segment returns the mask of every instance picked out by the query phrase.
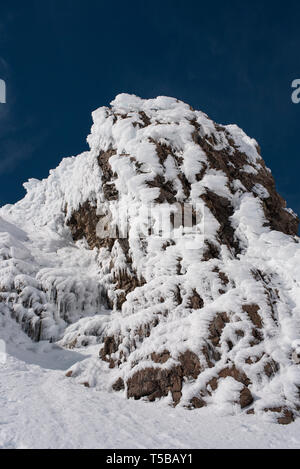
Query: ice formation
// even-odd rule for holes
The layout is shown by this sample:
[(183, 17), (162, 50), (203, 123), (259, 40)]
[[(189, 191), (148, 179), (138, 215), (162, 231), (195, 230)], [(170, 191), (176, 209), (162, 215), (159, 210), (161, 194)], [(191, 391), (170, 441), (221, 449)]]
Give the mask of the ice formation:
[[(32, 180), (25, 184), (27, 195), (19, 203), (0, 208), (1, 314), (12, 316), (34, 341), (51, 340), (71, 349), (99, 343), (100, 356), (90, 358), (73, 366), (67, 375), (91, 386), (99, 386), (102, 379), (100, 362), (107, 362), (110, 387), (130, 398), (167, 399), (170, 403), (191, 408), (213, 405), (224, 411), (256, 413), (274, 418), (280, 423), (292, 422), (300, 411), (300, 252), (297, 217), (278, 194), (270, 171), (264, 164), (258, 144), (235, 125), (217, 125), (204, 114), (173, 98), (163, 97), (147, 100), (121, 93), (108, 107), (101, 107), (93, 113), (93, 126), (88, 139), (90, 150), (76, 157), (66, 158), (44, 181)], [(192, 207), (193, 230), (175, 224), (176, 213), (184, 206)], [(167, 238), (155, 226), (163, 209), (170, 209), (172, 230)], [(128, 211), (128, 234), (122, 236), (119, 215)], [(147, 223), (149, 205), (154, 213), (154, 225), (150, 231)]]

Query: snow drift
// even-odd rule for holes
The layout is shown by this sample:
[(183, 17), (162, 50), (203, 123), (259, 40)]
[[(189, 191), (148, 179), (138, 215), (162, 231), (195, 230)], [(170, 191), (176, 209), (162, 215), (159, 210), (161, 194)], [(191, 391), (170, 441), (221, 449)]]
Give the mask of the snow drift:
[[(51, 340), (71, 349), (99, 343), (100, 355), (74, 365), (67, 374), (88, 386), (102, 386), (101, 366), (107, 361), (110, 388), (130, 398), (164, 399), (171, 404), (193, 408), (214, 405), (224, 412), (262, 413), (284, 424), (293, 421), (300, 411), (300, 252), (297, 217), (277, 192), (271, 172), (264, 164), (258, 144), (235, 125), (217, 125), (204, 114), (173, 98), (161, 97), (149, 100), (123, 94), (116, 97), (110, 108), (102, 107), (93, 113), (93, 126), (88, 141), (91, 150), (76, 157), (67, 158), (43, 181), (31, 180), (25, 184), (27, 196), (15, 205), (2, 207), (0, 211), (1, 314), (12, 316), (34, 341)], [(181, 224), (175, 216), (186, 207), (190, 207), (193, 226)], [(162, 236), (159, 222), (166, 212), (170, 214), (171, 232)], [(118, 215), (126, 213), (126, 236)], [(149, 206), (153, 212), (152, 224), (149, 229)]]

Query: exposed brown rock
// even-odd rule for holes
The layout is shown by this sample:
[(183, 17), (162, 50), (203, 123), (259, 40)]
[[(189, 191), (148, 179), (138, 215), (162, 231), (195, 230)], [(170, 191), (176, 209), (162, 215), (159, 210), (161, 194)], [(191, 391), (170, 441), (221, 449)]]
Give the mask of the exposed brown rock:
[(152, 353), (151, 356), (152, 361), (157, 364), (163, 364), (167, 362), (170, 358), (171, 356), (169, 351), (165, 350), (165, 351), (159, 354), (158, 354), (155, 352)]
[(287, 425), (293, 422), (294, 422), (294, 417), (293, 412), (287, 409), (284, 410), (284, 414), (283, 416), (278, 418), (277, 420), (279, 424), (283, 425)]
[(240, 393), (240, 404), (242, 409), (252, 404), (253, 402), (253, 397), (250, 391), (247, 387), (244, 387), (242, 391)]
[(174, 155), (174, 153), (172, 147), (168, 146), (166, 143), (162, 143), (158, 142), (152, 138), (148, 138), (150, 139), (148, 140), (156, 146), (156, 152), (160, 162), (163, 165), (167, 159), (169, 155), (175, 156)]
[(159, 188), (160, 190), (160, 194), (155, 200), (156, 203), (163, 203), (167, 202), (170, 204), (175, 204), (176, 202), (176, 192), (173, 188), (171, 183), (165, 180), (163, 176), (158, 175), (151, 181), (147, 181), (147, 182), (148, 187), (155, 188)]
[[(147, 368), (136, 373), (127, 381), (128, 397), (133, 397), (138, 400), (142, 397), (147, 397), (150, 401), (166, 396), (171, 391), (175, 406), (180, 401), (183, 377), (194, 379), (198, 377), (201, 371), (201, 367), (199, 359), (196, 354), (188, 350), (178, 357), (180, 364), (171, 369), (157, 368)], [(166, 351), (162, 354), (158, 355), (154, 353), (150, 356), (157, 363), (165, 363), (170, 357), (169, 351)]]
[[(286, 206), (286, 203), (282, 197), (276, 192), (275, 188), (275, 184), (269, 187), (264, 179), (264, 187), (266, 187), (270, 194), (270, 198), (263, 200), (263, 207), (265, 216), (269, 222), (270, 228), (274, 230), (280, 231), (286, 234), (297, 235), (298, 231), (299, 220), (297, 217), (293, 217), (290, 213), (285, 210)], [(272, 188), (274, 190), (269, 190)]]
[(143, 126), (144, 128), (150, 125), (151, 125), (151, 121), (150, 119), (144, 111), (140, 111), (139, 114), (140, 117), (143, 123)]
[(220, 373), (219, 371), (219, 378), (225, 378), (229, 376), (233, 378), (237, 381), (242, 383), (243, 384), (247, 387), (251, 382), (249, 378), (247, 376), (243, 371), (239, 370), (233, 365), (234, 366), (223, 369)]
[(183, 162), (183, 158), (176, 155), (172, 147), (168, 145), (165, 143), (159, 142), (150, 137), (149, 140), (152, 143), (156, 146), (156, 152), (159, 160), (162, 165), (163, 166), (168, 157), (171, 156), (175, 161), (178, 166), (180, 166)]
[(99, 354), (100, 358), (104, 361), (110, 362), (111, 358), (110, 356), (118, 350), (119, 344), (116, 340), (115, 337), (106, 337), (104, 341), (104, 343), (103, 347), (100, 351)]
[(230, 352), (232, 350), (234, 346), (231, 340), (227, 340), (226, 342), (229, 350)]
[(205, 407), (207, 405), (205, 401), (202, 398), (198, 397), (193, 397), (190, 402), (193, 408), (197, 409)]
[(120, 391), (124, 390), (125, 389), (125, 385), (123, 380), (121, 377), (112, 385), (112, 389), (117, 392)]
[(263, 336), (261, 331), (256, 328), (253, 328), (252, 331), (253, 340), (249, 342), (250, 346), (254, 346), (257, 345), (263, 341)]
[(271, 408), (265, 408), (264, 411), (266, 412), (281, 413), (283, 411), (283, 407), (273, 407)]
[(210, 337), (209, 337), (214, 346), (218, 346), (220, 342), (220, 338), (222, 334), (224, 328), (226, 324), (230, 321), (228, 316), (227, 313), (223, 312), (224, 313), (217, 313), (214, 319), (210, 325), (209, 332), (210, 330)]
[(243, 311), (247, 313), (251, 320), (254, 325), (260, 329), (263, 327), (262, 319), (258, 313), (258, 312), (260, 309), (260, 307), (259, 306), (255, 304), (250, 304), (252, 305), (243, 305), (242, 307)]
[[(195, 128), (193, 135), (194, 142), (199, 145), (206, 154), (211, 168), (223, 171), (229, 179), (229, 186), (231, 189), (231, 182), (239, 179), (247, 191), (253, 192), (254, 195), (257, 196), (253, 191), (253, 187), (257, 184), (260, 184), (268, 190), (270, 197), (262, 201), (262, 205), (267, 220), (271, 229), (277, 230), (287, 234), (297, 235), (299, 220), (285, 210), (286, 204), (282, 197), (277, 193), (275, 183), (272, 175), (267, 169), (263, 160), (261, 158), (259, 161), (261, 167), (256, 174), (250, 174), (241, 170), (245, 165), (249, 165), (248, 157), (237, 148), (227, 129), (219, 125), (215, 124), (216, 130), (224, 132), (231, 148), (218, 150), (214, 148), (215, 144), (214, 137), (201, 137), (199, 124), (194, 120), (190, 122)], [(256, 148), (259, 152), (259, 147)]]
[(189, 306), (190, 308), (195, 310), (202, 309), (204, 305), (203, 299), (200, 296), (194, 288), (193, 293), (194, 294), (190, 297), (189, 302)]
[(113, 182), (112, 183), (113, 177), (113, 172), (109, 162), (109, 160), (112, 156), (116, 154), (116, 150), (112, 149), (105, 152), (101, 150), (98, 160), (99, 165), (102, 171), (102, 178), (103, 188), (104, 194), (106, 199), (111, 201), (118, 199), (118, 192)]
[(278, 316), (276, 310), (276, 304), (277, 302), (280, 298), (279, 294), (278, 289), (274, 288), (271, 287), (272, 280), (271, 276), (269, 276), (258, 269), (253, 269), (251, 272), (255, 280), (262, 283), (264, 287), (264, 291), (267, 298), (267, 302), (270, 308), (271, 315), (273, 320), (277, 324), (278, 320)]
[(234, 230), (230, 223), (230, 218), (233, 214), (233, 208), (229, 200), (223, 197), (219, 196), (210, 190), (206, 189), (206, 193), (201, 196), (202, 199), (211, 212), (220, 224), (220, 227), (218, 231), (218, 236), (220, 240), (221, 244), (225, 244), (231, 252), (235, 252), (237, 254), (241, 253), (238, 242), (235, 236)]
[(182, 186), (183, 192), (185, 196), (185, 199), (187, 199), (190, 197), (191, 191), (191, 186), (185, 175), (182, 173), (181, 172), (178, 176), (178, 178), (180, 181)]
[(181, 293), (180, 288), (179, 286), (176, 286), (174, 294), (175, 303), (178, 305), (181, 305), (183, 301)]
[(124, 292), (119, 292), (117, 296), (116, 308), (117, 310), (121, 310), (123, 305), (126, 301), (126, 293)]
[(212, 378), (207, 384), (207, 387), (210, 387), (212, 391), (215, 391), (218, 387), (218, 381), (217, 377)]
[[(92, 206), (90, 202), (87, 202), (80, 206), (78, 210), (72, 214), (71, 218), (66, 222), (69, 227), (74, 241), (77, 241), (86, 238), (88, 244), (91, 249), (94, 249), (94, 247), (100, 247), (99, 241), (101, 243), (97, 237), (96, 231), (97, 225), (101, 217), (97, 214), (97, 210), (96, 206)], [(104, 246), (106, 240), (102, 240)]]
[(227, 285), (229, 284), (229, 280), (226, 274), (220, 271), (219, 270), (218, 275), (221, 280), (223, 284), (223, 285)]
[(219, 246), (218, 245), (207, 240), (205, 240), (204, 243), (205, 247), (203, 255), (203, 261), (208, 261), (212, 259), (216, 259), (219, 258), (220, 252)]
[(194, 353), (188, 350), (182, 354), (178, 358), (181, 364), (182, 369), (182, 373), (185, 377), (197, 379), (202, 369), (200, 363), (198, 356)]
[(272, 359), (264, 366), (264, 372), (266, 376), (270, 378), (276, 374), (279, 370), (280, 367), (279, 364)]
[(146, 368), (135, 373), (127, 382), (127, 392), (128, 398), (132, 398), (139, 399), (146, 396), (151, 401), (168, 395), (170, 391), (172, 394), (175, 406), (181, 399), (182, 382), (182, 371), (180, 365), (171, 369), (155, 368)]
[(276, 407), (272, 408), (265, 408), (264, 411), (266, 412), (270, 412), (277, 413), (281, 414), (281, 416), (277, 418), (278, 423), (282, 425), (287, 425), (293, 422), (294, 420), (294, 415), (292, 411), (290, 409), (282, 407)]

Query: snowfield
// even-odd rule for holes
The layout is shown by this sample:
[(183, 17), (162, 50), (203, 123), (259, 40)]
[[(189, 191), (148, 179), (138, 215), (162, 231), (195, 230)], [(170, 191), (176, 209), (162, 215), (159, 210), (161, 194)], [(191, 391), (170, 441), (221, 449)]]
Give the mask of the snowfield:
[[(65, 377), (65, 372), (72, 364), (97, 353), (99, 347), (92, 346), (75, 352), (62, 349), (53, 344), (45, 343), (33, 344), (14, 322), (6, 318), (6, 326), (0, 328), (0, 338), (7, 340), (7, 359), (5, 364), (0, 365), (1, 380), (0, 395), (1, 412), (0, 417), (0, 449), (7, 449), (154, 449), (171, 449), (258, 448), (300, 448), (300, 420), (288, 426), (282, 426), (264, 421), (259, 417), (247, 415), (220, 416), (219, 412), (211, 408), (190, 411), (185, 409), (170, 407), (166, 399), (153, 404), (140, 401), (127, 400), (123, 394), (87, 388)], [(103, 364), (103, 380), (105, 381), (108, 366)]]

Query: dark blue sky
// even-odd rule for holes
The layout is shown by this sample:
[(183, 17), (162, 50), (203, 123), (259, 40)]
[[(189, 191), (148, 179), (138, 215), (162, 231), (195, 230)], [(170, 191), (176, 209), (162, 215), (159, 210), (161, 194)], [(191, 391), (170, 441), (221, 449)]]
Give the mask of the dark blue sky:
[(300, 150), (299, 126), (300, 105), (291, 104), (291, 82), (300, 75), (300, 3), (296, 1), (283, 2), (251, 1), (152, 0), (108, 1), (96, 0), (43, 0), (11, 1), (0, 0), (0, 77), (7, 82), (7, 104), (0, 104), (0, 204), (16, 202), (24, 194), (22, 183), (31, 177), (42, 178), (65, 156), (76, 155), (87, 148), (85, 141), (91, 125), (91, 112), (99, 106), (106, 105), (120, 92), (133, 93), (145, 98), (167, 95), (179, 98), (202, 110), (219, 123), (236, 123), (260, 143), (266, 163), (272, 170), (279, 190), (294, 210), (300, 212), (299, 156)]

